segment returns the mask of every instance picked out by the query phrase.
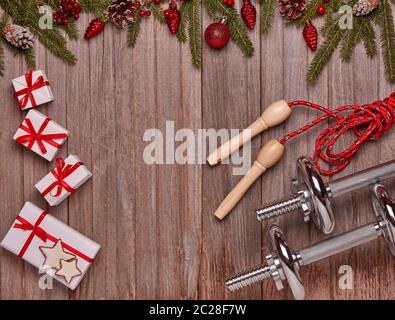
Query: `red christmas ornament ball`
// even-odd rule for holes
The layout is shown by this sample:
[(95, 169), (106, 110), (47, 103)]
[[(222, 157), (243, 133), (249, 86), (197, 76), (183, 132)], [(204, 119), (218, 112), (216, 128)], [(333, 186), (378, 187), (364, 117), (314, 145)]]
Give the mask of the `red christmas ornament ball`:
[(326, 12), (326, 10), (324, 6), (323, 5), (319, 5), (321, 6), (318, 6), (317, 10), (317, 14), (322, 15), (324, 15)]
[(206, 43), (212, 48), (217, 49), (221, 49), (225, 47), (228, 43), (230, 39), (231, 35), (229, 30), (227, 26), (223, 23), (217, 22), (218, 23), (213, 23), (208, 26), (206, 30), (204, 35)]
[(146, 13), (145, 10), (140, 10), (139, 12), (139, 16), (142, 17), (144, 17)]
[(233, 7), (235, 4), (235, 0), (224, 0), (224, 3), (228, 6)]

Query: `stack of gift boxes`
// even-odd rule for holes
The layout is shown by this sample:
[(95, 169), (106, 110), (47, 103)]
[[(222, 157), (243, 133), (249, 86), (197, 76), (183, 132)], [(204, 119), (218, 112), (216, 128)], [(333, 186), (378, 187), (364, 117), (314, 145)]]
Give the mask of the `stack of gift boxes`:
[[(75, 289), (92, 263), (101, 246), (86, 237), (30, 202), (26, 202), (0, 245), (41, 270), (45, 270), (56, 279), (71, 289)], [(40, 70), (35, 71), (31, 70), (27, 74), (12, 81), (15, 91), (15, 96), (22, 111), (30, 109), (22, 123), (17, 130), (13, 138), (16, 142), (50, 162), (54, 159), (69, 136), (69, 131), (45, 115), (35, 110), (36, 107), (54, 100), (50, 85), (44, 72)], [(56, 158), (53, 169), (34, 186), (51, 206), (57, 206), (93, 176), (84, 163), (75, 155), (69, 155), (66, 159)]]

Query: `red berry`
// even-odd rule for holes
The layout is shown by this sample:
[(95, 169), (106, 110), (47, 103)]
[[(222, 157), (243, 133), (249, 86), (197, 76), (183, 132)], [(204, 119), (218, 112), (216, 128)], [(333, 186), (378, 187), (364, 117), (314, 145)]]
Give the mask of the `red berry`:
[(323, 5), (320, 5), (317, 9), (317, 14), (322, 15), (326, 13), (326, 9), (325, 8)]
[(141, 2), (140, 1), (136, 1), (135, 4), (136, 7), (140, 7), (141, 6)]
[(151, 11), (147, 10), (145, 13), (145, 14), (147, 17), (151, 16)]
[(226, 5), (227, 5), (231, 7), (233, 7), (235, 4), (235, 0), (226, 0)]
[(145, 15), (145, 11), (144, 10), (140, 10), (139, 13), (140, 17), (144, 17)]

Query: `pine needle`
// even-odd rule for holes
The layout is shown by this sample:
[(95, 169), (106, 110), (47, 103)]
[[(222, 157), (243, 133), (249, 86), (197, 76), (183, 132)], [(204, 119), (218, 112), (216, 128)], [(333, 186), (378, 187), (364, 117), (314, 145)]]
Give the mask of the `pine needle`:
[(26, 64), (29, 68), (35, 68), (36, 66), (36, 62), (34, 48), (31, 48), (27, 50), (23, 50), (22, 54), (23, 53)]
[(361, 34), (361, 36), (366, 53), (369, 58), (373, 58), (377, 55), (377, 51), (376, 36), (375, 31), (371, 23), (368, 19), (362, 19), (361, 23), (363, 26), (363, 31)]
[(4, 49), (2, 44), (0, 41), (0, 76), (3, 76), (5, 71), (4, 53)]
[[(307, 78), (308, 83), (313, 84), (316, 80), (326, 64), (328, 63), (333, 53), (339, 44), (342, 38), (343, 33), (342, 32), (338, 25), (337, 20), (333, 20), (329, 14), (325, 26), (327, 29), (327, 34), (326, 38), (311, 62), (306, 78)], [(331, 26), (329, 29), (327, 25)]]
[(103, 21), (105, 21), (108, 19), (106, 14), (106, 10), (108, 6), (112, 3), (112, 0), (93, 0), (95, 1), (89, 0), (79, 0), (80, 6), (81, 6), (81, 10), (87, 12), (91, 12), (93, 13), (99, 18)]
[(153, 4), (151, 8), (153, 15), (161, 24), (164, 24), (165, 22), (165, 18), (162, 7), (158, 4)]
[(70, 21), (64, 28), (67, 35), (70, 40), (78, 40), (79, 38), (79, 31), (75, 22), (76, 21)]
[(260, 28), (262, 33), (266, 33), (269, 32), (273, 24), (274, 19), (277, 8), (277, 0), (262, 0), (261, 2), (260, 15)]
[(364, 30), (364, 26), (360, 21), (367, 18), (359, 18), (355, 17), (354, 20), (353, 28), (349, 30), (344, 30), (345, 35), (343, 37), (342, 42), (341, 40), (340, 56), (344, 62), (350, 62), (355, 48), (357, 44), (361, 41), (361, 37)]
[(141, 19), (139, 16), (135, 22), (128, 27), (128, 31), (127, 42), (128, 46), (133, 48), (136, 45), (137, 39), (141, 29)]
[(197, 67), (201, 67), (202, 57), (202, 51), (201, 18), (201, 12), (200, 8), (201, 5), (200, 0), (189, 0), (190, 4), (188, 7), (189, 25), (188, 31), (189, 35), (189, 43), (192, 59), (192, 64)]
[(315, 17), (317, 16), (317, 9), (322, 3), (322, 1), (320, 0), (312, 0), (307, 4), (306, 9), (306, 10), (303, 15), (299, 18), (294, 21), (298, 23), (301, 25), (304, 25)]
[(382, 53), (384, 62), (385, 71), (387, 79), (391, 82), (395, 82), (395, 35), (393, 18), (391, 6), (388, 1), (384, 1), (384, 3), (379, 7), (381, 19), (376, 20), (380, 30), (380, 40), (382, 49)]
[(186, 27), (188, 23), (189, 13), (189, 8), (192, 4), (192, 1), (183, 1), (179, 9), (181, 16), (181, 22), (178, 31), (176, 35), (179, 42), (184, 43), (185, 43), (187, 39), (186, 32)]

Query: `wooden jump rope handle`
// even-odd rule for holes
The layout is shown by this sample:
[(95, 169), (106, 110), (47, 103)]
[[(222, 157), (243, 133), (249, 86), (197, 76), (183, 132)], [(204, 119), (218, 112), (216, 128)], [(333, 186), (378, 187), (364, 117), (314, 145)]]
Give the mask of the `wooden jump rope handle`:
[(226, 158), (243, 145), (249, 141), (254, 137), (272, 127), (276, 126), (284, 121), (289, 117), (291, 113), (291, 109), (286, 101), (280, 100), (269, 106), (257, 120), (244, 130), (238, 135), (234, 137), (212, 153), (207, 159), (208, 163), (212, 166), (217, 164)]
[(280, 160), (284, 152), (284, 146), (276, 140), (274, 139), (266, 143), (260, 151), (256, 160), (251, 167), (244, 177), (232, 191), (228, 195), (223, 201), (216, 211), (215, 216), (221, 220), (225, 218), (228, 213), (233, 209), (250, 187), (256, 180), (272, 166)]

